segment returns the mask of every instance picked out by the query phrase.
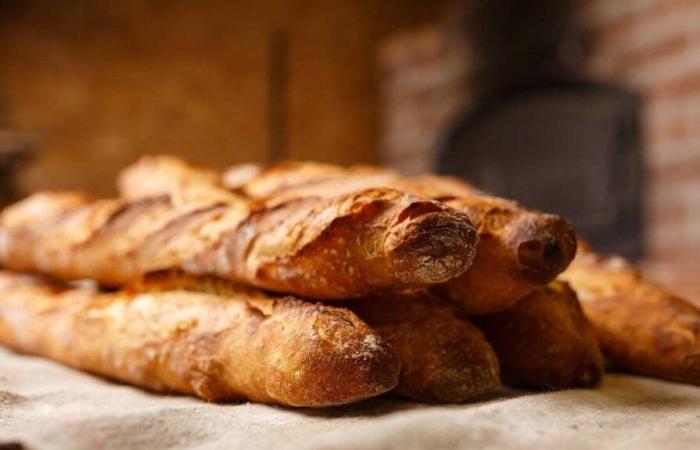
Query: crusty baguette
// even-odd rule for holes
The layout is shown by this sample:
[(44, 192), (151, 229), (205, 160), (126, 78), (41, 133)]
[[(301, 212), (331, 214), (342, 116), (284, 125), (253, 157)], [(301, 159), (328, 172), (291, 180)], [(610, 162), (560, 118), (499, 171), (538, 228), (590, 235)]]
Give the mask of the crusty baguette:
[(700, 309), (688, 301), (672, 294), (644, 279), (633, 266), (620, 257), (607, 257), (588, 252), (578, 255), (569, 268), (560, 277), (569, 282), (580, 298), (585, 313), (593, 324), (604, 354), (613, 367), (635, 373), (644, 374), (675, 381), (700, 384)]
[(527, 389), (560, 389), (580, 387), (592, 387), (598, 384), (604, 373), (603, 358), (592, 327), (583, 312), (576, 295), (566, 283), (555, 281), (546, 286), (539, 287), (505, 311), (493, 315), (474, 317), (474, 322), (484, 333), (496, 351), (500, 363), (503, 382), (509, 386)]
[[(0, 214), (0, 264), (8, 269), (33, 271), (68, 279), (91, 278), (105, 285), (120, 286), (149, 271), (178, 268), (193, 274), (211, 274), (274, 291), (290, 293), (317, 299), (341, 299), (361, 296), (378, 289), (418, 287), (446, 281), (462, 273), (470, 265), (475, 252), (476, 232), (465, 215), (432, 200), (387, 189), (370, 189), (338, 197), (311, 197), (268, 204), (251, 205), (236, 199), (229, 201), (184, 195), (151, 197), (133, 201), (74, 199), (72, 195), (57, 193), (39, 193), (7, 208)], [(52, 203), (62, 203), (62, 208), (51, 207)]]
[[(480, 331), (465, 319), (458, 318), (447, 304), (422, 291), (385, 293), (341, 303), (342, 307), (349, 309), (370, 325), (395, 352), (401, 362), (401, 371), (396, 393), (420, 401), (454, 403), (462, 402), (491, 390), (500, 384), (498, 362), (495, 353)], [(217, 294), (227, 296), (235, 287), (225, 280), (209, 277), (193, 277), (170, 271), (150, 275), (131, 284), (130, 289), (139, 292), (180, 289)]]
[(421, 292), (395, 294), (383, 294), (381, 299), (371, 298), (348, 302), (344, 306), (351, 310), (373, 327), (382, 338), (389, 343), (398, 354), (402, 367), (397, 393), (418, 401), (452, 403), (462, 402), (489, 391), (500, 385), (498, 360), (493, 350), (480, 331), (466, 319), (458, 318), (449, 306), (439, 299)]
[[(402, 363), (402, 370), (397, 393), (417, 400), (437, 402), (460, 402), (485, 392), (499, 384), (498, 364), (493, 351), (480, 332), (467, 321), (456, 317), (450, 307), (424, 292), (383, 293), (343, 304), (369, 323), (397, 352)], [(121, 194), (128, 198), (140, 198), (146, 195), (167, 194), (179, 197), (209, 196), (208, 190), (220, 188), (217, 182), (203, 179), (198, 174), (199, 169), (168, 157), (145, 157), (122, 172), (119, 184)], [(226, 283), (222, 281), (194, 279), (190, 277), (171, 276), (166, 279), (162, 277), (157, 284), (173, 285), (215, 291), (225, 290)], [(241, 170), (236, 170), (236, 176), (244, 176), (252, 171), (247, 165)], [(313, 165), (312, 169), (318, 169), (317, 175), (324, 175), (323, 166)], [(174, 183), (173, 180), (189, 180), (189, 183)], [(208, 188), (196, 185), (209, 182)], [(306, 173), (305, 177), (315, 177), (314, 173)], [(216, 191), (215, 198), (221, 198), (222, 194)]]
[(479, 233), (476, 257), (471, 267), (461, 276), (440, 287), (441, 293), (458, 305), (468, 314), (487, 314), (504, 310), (537, 286), (547, 284), (566, 268), (575, 255), (576, 239), (572, 226), (559, 216), (528, 210), (514, 202), (486, 195), (470, 185), (454, 178), (428, 175), (414, 178), (402, 177), (387, 169), (363, 166), (345, 168), (328, 164), (310, 163), (283, 163), (258, 171), (255, 177), (244, 177), (245, 182), (237, 183), (234, 177), (241, 172), (235, 168), (229, 169), (224, 176), (224, 183), (237, 191), (254, 198), (290, 198), (314, 195), (338, 195), (360, 189), (383, 186), (442, 200), (449, 206), (467, 214)]
[(454, 199), (445, 203), (466, 214), (477, 228), (479, 239), (477, 246), (477, 256), (469, 269), (464, 274), (436, 288), (468, 314), (474, 315), (487, 314), (505, 310), (536, 287), (545, 285), (550, 282), (569, 265), (576, 252), (576, 236), (571, 224), (557, 215), (541, 213), (526, 209), (511, 201), (487, 196), (473, 196)]
[(275, 300), (255, 291), (243, 289), (228, 292), (225, 296), (174, 290), (159, 292), (137, 293), (125, 292), (103, 293), (87, 288), (54, 283), (32, 276), (0, 271), (0, 343), (21, 352), (44, 356), (73, 367), (155, 391), (189, 394), (213, 401), (248, 400), (294, 406), (315, 407), (349, 403), (388, 391), (397, 385), (400, 364), (395, 354), (373, 330), (348, 310), (288, 298)]

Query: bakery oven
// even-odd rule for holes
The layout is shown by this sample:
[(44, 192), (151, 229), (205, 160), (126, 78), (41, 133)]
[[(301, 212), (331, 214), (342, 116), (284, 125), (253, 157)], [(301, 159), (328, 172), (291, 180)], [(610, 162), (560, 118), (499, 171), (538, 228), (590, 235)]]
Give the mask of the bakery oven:
[(483, 189), (503, 197), (514, 198), (533, 208), (559, 213), (573, 222), (578, 232), (599, 249), (637, 259), (643, 254), (642, 193), (643, 189), (642, 148), (640, 136), (640, 100), (633, 93), (610, 86), (593, 83), (571, 82), (525, 89), (490, 102), (460, 119), (451, 131), (442, 151), (439, 165), (441, 171), (470, 180)]
[(469, 108), (450, 126), (440, 152), (439, 169), (443, 172), (471, 180), (484, 189), (495, 194), (516, 199), (533, 208), (559, 213), (572, 221), (579, 233), (598, 249), (637, 259), (643, 254), (642, 198), (644, 179), (640, 133), (641, 99), (634, 91), (592, 80), (586, 67), (595, 46), (580, 15), (581, 5), (577, 0), (543, 0), (536, 9), (527, 2), (501, 0), (497, 1), (474, 1), (471, 9), (464, 13), (463, 34), (471, 51), (470, 66), (472, 87), (475, 94)]

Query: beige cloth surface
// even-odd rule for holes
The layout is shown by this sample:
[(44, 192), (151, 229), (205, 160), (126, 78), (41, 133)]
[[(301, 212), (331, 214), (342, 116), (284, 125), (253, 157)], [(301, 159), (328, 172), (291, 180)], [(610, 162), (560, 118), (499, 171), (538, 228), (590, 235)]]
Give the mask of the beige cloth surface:
[(392, 398), (375, 399), (353, 406), (320, 410), (296, 410), (253, 404), (216, 405), (184, 397), (154, 395), (130, 387), (113, 384), (42, 359), (17, 355), (0, 348), (0, 443), (21, 442), (27, 449), (105, 449), (287, 449), (485, 449), (700, 449), (700, 388), (623, 375), (608, 375), (600, 389), (534, 394), (504, 392), (464, 405), (423, 405)]

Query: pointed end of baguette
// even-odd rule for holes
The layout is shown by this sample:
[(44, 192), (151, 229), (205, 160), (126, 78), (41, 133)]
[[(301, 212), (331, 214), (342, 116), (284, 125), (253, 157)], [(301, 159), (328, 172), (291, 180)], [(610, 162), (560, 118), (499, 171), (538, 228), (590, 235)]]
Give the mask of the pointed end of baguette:
[(393, 349), (371, 328), (354, 314), (348, 310), (315, 304), (309, 306), (303, 322), (313, 325), (309, 328), (299, 328), (298, 348), (289, 350), (297, 355), (286, 359), (295, 362), (287, 368), (291, 376), (286, 378), (286, 382), (278, 385), (276, 397), (285, 399), (286, 404), (304, 407), (321, 407), (346, 404), (383, 394), (395, 388), (399, 382), (400, 361)]
[(550, 282), (559, 274), (565, 270), (574, 258), (576, 251), (576, 238), (574, 230), (569, 222), (556, 215), (545, 214), (538, 214), (523, 227), (516, 232), (516, 245), (518, 262), (521, 268), (521, 273), (539, 284), (545, 284)]

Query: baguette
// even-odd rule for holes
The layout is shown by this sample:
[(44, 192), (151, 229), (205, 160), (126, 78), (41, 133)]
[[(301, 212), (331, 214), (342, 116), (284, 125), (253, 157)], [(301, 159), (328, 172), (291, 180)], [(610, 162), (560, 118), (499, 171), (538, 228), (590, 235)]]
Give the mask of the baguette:
[[(387, 293), (338, 304), (354, 313), (373, 328), (377, 333), (396, 353), (401, 363), (401, 371), (395, 393), (418, 401), (431, 402), (454, 403), (462, 402), (491, 390), (500, 384), (498, 362), (495, 353), (480, 331), (466, 320), (456, 317), (451, 308), (435, 297), (416, 291), (417, 292)], [(227, 296), (233, 288), (228, 281), (207, 277), (193, 277), (174, 272), (160, 272), (138, 280), (130, 286), (130, 290), (140, 292), (184, 289), (190, 291), (204, 292)]]
[(620, 257), (608, 257), (587, 252), (578, 256), (561, 278), (569, 282), (580, 298), (585, 313), (592, 322), (604, 354), (614, 368), (675, 381), (700, 384), (700, 309), (687, 300), (680, 298), (645, 280), (633, 266)]
[[(343, 306), (355, 312), (372, 326), (397, 352), (402, 363), (402, 371), (396, 393), (419, 401), (442, 402), (461, 402), (487, 391), (499, 384), (498, 364), (493, 351), (480, 332), (467, 321), (457, 318), (449, 307), (433, 297), (421, 292), (400, 293), (383, 293), (350, 302), (344, 302)], [(119, 179), (120, 193), (128, 198), (140, 198), (145, 195), (167, 194), (179, 197), (193, 197), (199, 195), (207, 195), (207, 188), (195, 186), (204, 181), (210, 183), (208, 189), (221, 188), (217, 183), (202, 179), (197, 173), (198, 169), (168, 157), (146, 157), (122, 172)], [(172, 276), (166, 281), (177, 286), (187, 285), (191, 288), (218, 291), (225, 289), (226, 282), (203, 281), (184, 277)], [(320, 172), (304, 174), (311, 177), (324, 175), (323, 166), (315, 166), (311, 169), (318, 168)], [(241, 170), (236, 170), (237, 175), (243, 172), (242, 177), (251, 172), (250, 166), (246, 166)], [(190, 183), (175, 183), (171, 180), (190, 180)], [(152, 189), (158, 183), (161, 189)], [(222, 193), (217, 193), (215, 197), (220, 198)]]
[(381, 299), (372, 298), (348, 302), (344, 306), (351, 310), (374, 328), (377, 332), (398, 354), (402, 367), (396, 393), (418, 401), (428, 402), (457, 403), (465, 401), (487, 392), (500, 385), (499, 366), (496, 354), (481, 332), (467, 320), (458, 318), (447, 304), (432, 296), (419, 292), (395, 294), (384, 294)]
[(224, 184), (245, 195), (255, 198), (275, 197), (280, 199), (318, 195), (340, 195), (360, 189), (383, 186), (434, 198), (467, 215), (478, 230), (479, 238), (474, 262), (464, 274), (439, 287), (440, 293), (469, 315), (489, 314), (504, 310), (537, 286), (546, 285), (565, 269), (574, 257), (576, 249), (576, 239), (572, 224), (558, 216), (529, 210), (511, 201), (489, 196), (470, 185), (454, 178), (428, 175), (411, 179), (400, 176), (390, 170), (365, 166), (345, 168), (326, 164), (310, 163), (283, 163), (266, 169), (260, 169), (254, 177), (244, 177), (244, 182), (236, 183), (235, 175), (241, 172), (234, 167), (224, 172)]
[(509, 309), (497, 314), (473, 318), (475, 325), (482, 330), (498, 355), (504, 384), (518, 388), (541, 390), (562, 389), (580, 387), (593, 387), (599, 383), (604, 373), (604, 361), (593, 328), (584, 315), (576, 295), (566, 283), (555, 281), (546, 286), (537, 288)]
[(543, 286), (554, 280), (569, 264), (574, 257), (577, 245), (574, 229), (569, 222), (556, 215), (541, 213), (525, 209), (514, 202), (498, 198), (485, 196), (472, 196), (448, 200), (446, 204), (466, 214), (477, 228), (479, 239), (477, 246), (477, 256), (471, 266), (463, 275), (436, 287), (445, 296), (460, 307), (466, 313), (472, 315), (490, 314), (505, 310), (539, 286)]
[[(91, 278), (107, 286), (120, 286), (148, 272), (166, 269), (180, 269), (195, 275), (210, 274), (277, 292), (285, 292), (316, 299), (331, 300), (363, 296), (376, 290), (414, 288), (446, 281), (464, 272), (473, 259), (477, 236), (467, 217), (437, 202), (387, 189), (371, 189), (333, 198), (311, 197), (268, 204), (249, 205), (229, 194), (230, 202), (186, 195), (149, 197), (138, 200), (96, 200), (59, 193), (38, 193), (5, 209), (0, 216), (0, 263), (3, 267), (20, 271), (35, 271), (65, 279)], [(61, 207), (49, 207), (59, 202)]]
[(349, 403), (391, 390), (397, 383), (400, 364), (395, 354), (374, 331), (352, 313), (345, 309), (304, 302), (289, 298), (275, 300), (253, 290), (239, 289), (222, 296), (178, 290), (142, 293), (126, 292), (102, 293), (96, 290), (9, 272), (0, 272), (0, 290), (4, 293), (0, 305), (0, 343), (20, 352), (43, 356), (82, 370), (158, 392), (190, 394), (211, 401), (247, 400), (293, 406), (316, 407)]

